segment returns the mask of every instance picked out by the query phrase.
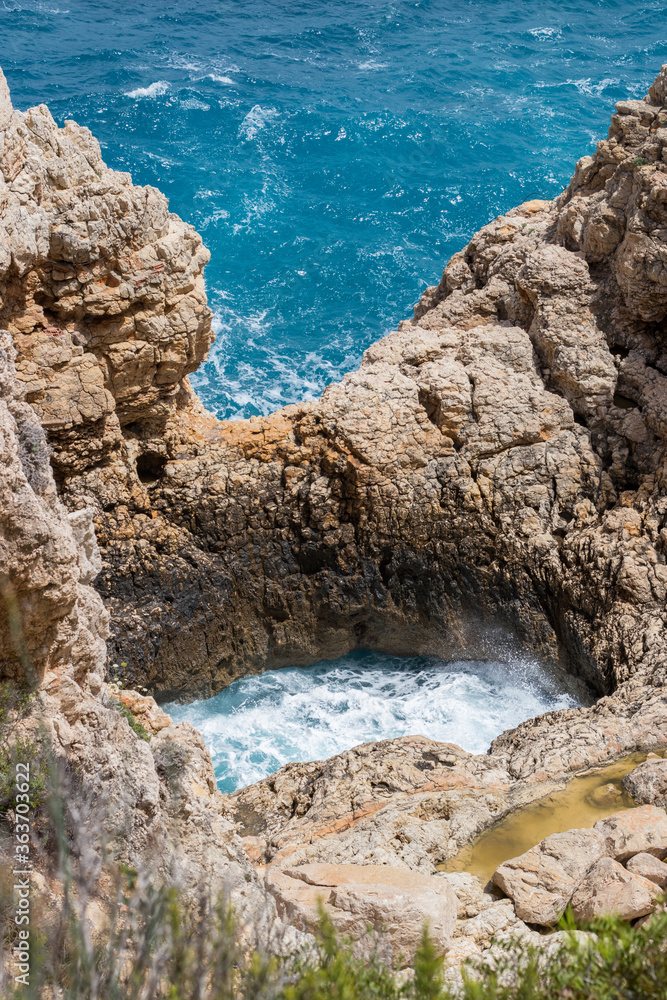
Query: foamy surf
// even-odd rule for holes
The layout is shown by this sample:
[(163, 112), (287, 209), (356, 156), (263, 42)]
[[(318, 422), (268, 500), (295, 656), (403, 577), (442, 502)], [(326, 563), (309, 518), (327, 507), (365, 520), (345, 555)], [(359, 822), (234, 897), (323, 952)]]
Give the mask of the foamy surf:
[(243, 678), (215, 697), (187, 705), (165, 706), (176, 721), (188, 721), (203, 734), (212, 756), (219, 789), (228, 792), (261, 779), (288, 762), (324, 759), (364, 742), (417, 734), (441, 741), (452, 742), (473, 753), (484, 752), (499, 733), (545, 711), (573, 707), (580, 702), (567, 680), (554, 678), (535, 662), (509, 658), (507, 662), (445, 661), (428, 657), (402, 658), (366, 651), (351, 654), (332, 663), (324, 662), (308, 668), (289, 668)]
[(144, 88), (137, 88), (129, 92), (125, 92), (125, 96), (133, 99), (150, 98), (162, 95), (171, 87), (168, 81), (157, 81)]

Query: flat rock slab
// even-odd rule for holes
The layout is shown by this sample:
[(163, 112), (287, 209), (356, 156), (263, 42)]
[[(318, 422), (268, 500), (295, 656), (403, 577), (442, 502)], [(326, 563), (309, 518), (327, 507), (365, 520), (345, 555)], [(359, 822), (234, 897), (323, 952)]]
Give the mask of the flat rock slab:
[(439, 951), (445, 951), (449, 946), (456, 923), (458, 900), (448, 882), (440, 877), (421, 875), (406, 869), (377, 865), (370, 866), (325, 864), (309, 864), (282, 870), (272, 867), (267, 868), (266, 884), (284, 918), (298, 928), (311, 931), (317, 927), (322, 904), (340, 933), (362, 940), (369, 925), (374, 929), (383, 931), (392, 947), (395, 958), (410, 962), (421, 940), (424, 924), (428, 924), (430, 934)]
[(667, 887), (667, 865), (652, 855), (645, 853), (641, 853), (634, 856), (628, 861), (626, 866), (627, 870), (634, 874), (641, 876), (649, 880), (661, 888)]
[(622, 783), (624, 787), (634, 800), (640, 803), (651, 804), (667, 808), (667, 759), (649, 759), (639, 765), (632, 771), (624, 777)]
[(627, 870), (619, 862), (607, 857), (599, 860), (591, 869), (572, 897), (571, 903), (574, 916), (577, 921), (585, 921), (611, 914), (630, 920), (644, 916), (652, 912), (661, 894), (660, 890), (655, 883)]
[(554, 924), (562, 915), (576, 888), (594, 864), (607, 853), (603, 835), (595, 829), (577, 829), (551, 835), (529, 851), (500, 865), (493, 874), (492, 881), (513, 900), (518, 917), (525, 922), (547, 926)]
[(667, 814), (664, 809), (651, 805), (646, 805), (618, 812), (594, 823), (594, 829), (603, 836), (605, 844), (604, 853), (618, 861), (624, 862), (638, 853), (648, 853), (662, 860), (667, 854)]

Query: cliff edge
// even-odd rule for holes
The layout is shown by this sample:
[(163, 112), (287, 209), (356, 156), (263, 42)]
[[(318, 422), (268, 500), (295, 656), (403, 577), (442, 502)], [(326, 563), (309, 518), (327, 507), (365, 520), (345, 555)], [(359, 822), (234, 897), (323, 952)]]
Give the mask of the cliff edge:
[[(447, 264), (440, 285), (426, 290), (410, 320), (366, 351), (361, 366), (313, 402), (290, 406), (267, 418), (221, 423), (203, 409), (186, 381), (213, 341), (202, 276), (208, 254), (195, 231), (171, 213), (162, 194), (106, 167), (91, 132), (70, 121), (60, 130), (44, 106), (18, 113), (0, 76), (0, 323), (11, 335), (19, 384), (7, 404), (12, 470), (42, 523), (45, 535), (3, 513), (3, 545), (22, 532), (31, 540), (30, 573), (10, 552), (7, 575), (38, 677), (65, 664), (80, 692), (101, 676), (107, 611), (111, 671), (127, 686), (144, 686), (162, 698), (209, 695), (244, 673), (331, 658), (364, 646), (395, 653), (492, 656), (499, 643), (515, 643), (564, 666), (602, 696), (594, 706), (534, 719), (496, 741), (487, 763), (505, 789), (518, 777), (543, 780), (637, 748), (667, 743), (666, 591), (667, 285), (667, 73), (665, 66), (644, 100), (618, 103), (608, 138), (578, 164), (569, 188), (554, 201), (528, 201), (487, 225)], [(311, 810), (331, 764), (304, 765), (285, 785), (292, 826)], [(2, 671), (12, 677), (24, 670), (8, 619), (2, 625)], [(93, 548), (91, 515), (102, 556), (94, 594), (76, 546)], [(52, 480), (38, 426), (26, 454), (24, 396), (47, 434)], [(347, 824), (347, 791), (339, 804), (329, 798), (322, 835)], [(267, 816), (274, 807), (275, 784), (255, 791)], [(499, 814), (488, 810), (460, 831), (474, 831)], [(99, 725), (78, 717), (89, 748)], [(246, 864), (229, 826), (227, 854)], [(47, 485), (29, 483), (32, 454)], [(108, 753), (115, 737), (109, 730), (94, 752)], [(488, 768), (466, 754), (468, 775)], [(211, 788), (207, 806), (219, 815), (222, 806)], [(61, 745), (78, 752), (64, 727)], [(135, 801), (131, 816), (152, 813)]]

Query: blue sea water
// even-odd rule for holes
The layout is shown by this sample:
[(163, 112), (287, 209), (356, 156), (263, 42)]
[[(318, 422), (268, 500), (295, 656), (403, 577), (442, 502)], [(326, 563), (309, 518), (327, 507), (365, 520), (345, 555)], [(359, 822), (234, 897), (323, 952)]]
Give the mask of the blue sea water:
[(46, 101), (59, 123), (70, 117), (94, 130), (109, 165), (132, 172), (135, 182), (155, 184), (169, 196), (172, 209), (197, 227), (212, 253), (206, 279), (218, 335), (209, 361), (192, 380), (203, 401), (223, 418), (268, 413), (286, 403), (312, 397), (357, 364), (364, 349), (407, 315), (424, 287), (439, 280), (445, 260), (491, 217), (532, 195), (554, 196), (567, 183), (575, 163), (606, 131), (614, 100), (643, 95), (667, 55), (667, 3), (656, 0), (311, 0), (140, 0), (131, 4), (83, 0), (0, 0), (0, 60), (19, 108)]
[(400, 658), (368, 651), (357, 651), (333, 663), (323, 662), (308, 668), (283, 669), (237, 680), (216, 697), (186, 705), (163, 706), (177, 722), (188, 721), (202, 733), (209, 748), (220, 788), (227, 793), (260, 779), (288, 762), (323, 759), (363, 742), (416, 734), (459, 745), (470, 752), (483, 753), (498, 734), (539, 713), (579, 705), (581, 692), (562, 677), (551, 675), (534, 662), (512, 655), (503, 662), (444, 661), (431, 657)]
[[(358, 364), (364, 349), (406, 317), (425, 286), (438, 282), (445, 262), (485, 222), (528, 197), (554, 196), (567, 184), (576, 160), (605, 135), (615, 100), (642, 96), (667, 56), (667, 3), (657, 0), (291, 0), (138, 0), (130, 5), (88, 0), (0, 0), (0, 58), (17, 108), (47, 102), (58, 123), (73, 117), (99, 137), (108, 164), (166, 192), (173, 210), (196, 226), (213, 255), (205, 276), (218, 336), (208, 361), (192, 379), (199, 396), (221, 417), (238, 418), (270, 412), (287, 403), (310, 398)], [(545, 679), (537, 664), (459, 664), (358, 653), (337, 662), (242, 679), (212, 700), (172, 710), (200, 727), (210, 745), (221, 787), (227, 791), (263, 776), (289, 760), (326, 756), (365, 740), (418, 732), (482, 751), (497, 733), (538, 712), (575, 703), (577, 696)]]

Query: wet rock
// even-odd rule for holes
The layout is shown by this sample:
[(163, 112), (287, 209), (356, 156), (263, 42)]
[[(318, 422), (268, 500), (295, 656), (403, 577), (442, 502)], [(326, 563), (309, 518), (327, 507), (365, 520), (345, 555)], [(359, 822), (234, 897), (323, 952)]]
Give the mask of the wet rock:
[(513, 900), (517, 914), (524, 922), (549, 926), (555, 923), (563, 913), (575, 889), (594, 864), (607, 853), (603, 836), (595, 830), (581, 829), (551, 835), (525, 854), (504, 863), (494, 872), (493, 882)]
[(667, 865), (654, 856), (646, 853), (640, 853), (629, 859), (626, 865), (627, 870), (635, 874), (647, 879), (662, 888), (667, 887)]
[(667, 807), (667, 759), (649, 759), (639, 765), (632, 771), (624, 777), (623, 782), (624, 787), (635, 801), (658, 806)]
[(363, 940), (368, 926), (385, 933), (396, 958), (401, 956), (404, 964), (409, 964), (421, 939), (425, 922), (438, 949), (444, 951), (449, 945), (455, 926), (457, 906), (456, 896), (445, 880), (387, 866), (309, 864), (281, 871), (272, 866), (266, 871), (266, 886), (276, 900), (279, 912), (291, 923), (305, 930), (314, 930), (319, 920), (319, 904), (324, 905), (335, 926), (341, 933)]
[(660, 896), (660, 891), (652, 881), (628, 871), (618, 862), (605, 856), (592, 867), (583, 881), (573, 895), (571, 903), (574, 916), (577, 921), (587, 921), (606, 915), (616, 915), (628, 920), (632, 920), (652, 912)]
[(649, 804), (638, 808), (621, 811), (595, 823), (594, 828), (604, 839), (605, 853), (619, 861), (626, 861), (634, 855), (640, 853), (647, 853), (661, 859), (667, 854), (667, 814), (664, 809)]

